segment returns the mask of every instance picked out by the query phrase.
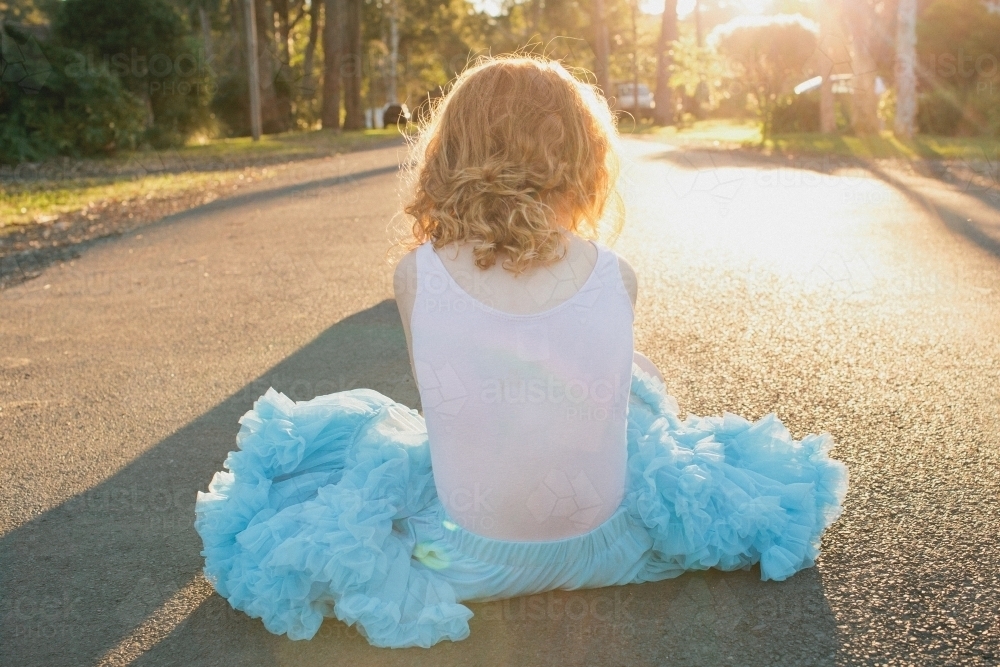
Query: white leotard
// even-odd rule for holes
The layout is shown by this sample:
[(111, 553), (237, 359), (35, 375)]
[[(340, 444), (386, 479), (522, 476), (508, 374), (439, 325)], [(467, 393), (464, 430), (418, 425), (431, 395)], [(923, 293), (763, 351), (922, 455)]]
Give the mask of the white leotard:
[(429, 242), (416, 250), (418, 282), (411, 322), (413, 361), (427, 429), (437, 492), (449, 517), (466, 530), (496, 539), (522, 541), (556, 540), (588, 532), (610, 517), (623, 501), (626, 473), (626, 419), (633, 354), (632, 305), (621, 278), (617, 255), (599, 244), (596, 265), (583, 287), (574, 296), (543, 312), (517, 316), (497, 310), (473, 298), (455, 282)]

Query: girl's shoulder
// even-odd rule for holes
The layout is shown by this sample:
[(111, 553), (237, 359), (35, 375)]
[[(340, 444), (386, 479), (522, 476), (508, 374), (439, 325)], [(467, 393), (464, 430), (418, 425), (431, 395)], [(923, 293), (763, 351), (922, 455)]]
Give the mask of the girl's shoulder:
[(413, 249), (400, 258), (395, 268), (393, 278), (393, 288), (397, 305), (406, 320), (412, 309), (416, 298), (417, 286), (417, 249)]
[(623, 285), (631, 300), (633, 306), (635, 306), (637, 298), (638, 284), (637, 276), (632, 266), (624, 257), (610, 249), (606, 249), (616, 257)]

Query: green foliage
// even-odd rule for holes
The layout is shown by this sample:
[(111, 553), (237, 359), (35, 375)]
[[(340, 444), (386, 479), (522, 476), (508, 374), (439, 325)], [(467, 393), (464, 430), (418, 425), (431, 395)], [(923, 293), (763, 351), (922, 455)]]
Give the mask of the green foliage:
[(775, 115), (779, 109), (793, 105), (791, 88), (813, 71), (817, 42), (817, 28), (812, 22), (800, 16), (779, 15), (768, 17), (740, 17), (715, 29), (709, 40), (721, 54), (728, 58), (738, 77), (748, 91), (761, 123), (763, 137), (768, 138), (773, 132)]
[(113, 75), (135, 96), (148, 103), (152, 122), (148, 128), (146, 138), (153, 146), (160, 147), (182, 144), (190, 134), (208, 124), (210, 116), (209, 106), (213, 89), (210, 70), (205, 64), (204, 53), (197, 39), (189, 34), (183, 19), (167, 0), (65, 0), (60, 5), (52, 24), (57, 42), (80, 53), (65, 69), (69, 76), (80, 79)]
[(783, 97), (774, 109), (772, 119), (772, 130), (773, 134), (790, 133), (801, 133), (818, 132), (820, 123), (820, 103), (818, 91), (810, 91), (809, 93), (790, 97)]
[(919, 101), (918, 122), (922, 132), (947, 135), (973, 135), (982, 134), (1000, 136), (1000, 14), (989, 10), (982, 0), (935, 0), (920, 17), (918, 23), (918, 61), (920, 66), (922, 94)]
[[(6, 76), (0, 85), (0, 162), (11, 163), (40, 160), (57, 155), (84, 156), (109, 154), (119, 149), (136, 147), (144, 131), (145, 107), (138, 99), (125, 90), (117, 78), (106, 72), (82, 78), (66, 75), (66, 67), (81, 55), (65, 48), (34, 43), (39, 51), (33, 52), (45, 60), (46, 67), (36, 80), (12, 80)], [(5, 57), (11, 52), (15, 45), (26, 46), (32, 42), (31, 38), (8, 27), (3, 35)]]

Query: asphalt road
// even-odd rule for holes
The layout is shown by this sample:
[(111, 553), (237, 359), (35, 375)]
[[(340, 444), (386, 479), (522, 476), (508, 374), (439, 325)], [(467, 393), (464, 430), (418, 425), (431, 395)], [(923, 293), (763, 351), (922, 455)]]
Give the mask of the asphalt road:
[(192, 527), (194, 499), (234, 445), (237, 420), (270, 385), (298, 399), (358, 386), (372, 387), (412, 406), (417, 400), (391, 290), (390, 228), (399, 205), (396, 168), (402, 149), (388, 148), (299, 165), (258, 191), (208, 205), (90, 248), (76, 261), (50, 266), (40, 277), (0, 292), (0, 665), (95, 665), (717, 665), (994, 664), (1000, 661), (1000, 219), (989, 193), (885, 168), (842, 168), (828, 161), (781, 163), (721, 152), (682, 152), (657, 144), (631, 142), (629, 227), (615, 247), (633, 263), (640, 280), (636, 346), (658, 364), (685, 413), (737, 412), (751, 419), (775, 410), (796, 436), (827, 429), (852, 475), (844, 515), (825, 536), (819, 564), (783, 583), (759, 582), (759, 572), (693, 573), (659, 584), (543, 595), (543, 605), (514, 601), (473, 606), (472, 637), (429, 649), (379, 650), (333, 619), (308, 643), (267, 634), (260, 623), (230, 609), (201, 578), (200, 542)]

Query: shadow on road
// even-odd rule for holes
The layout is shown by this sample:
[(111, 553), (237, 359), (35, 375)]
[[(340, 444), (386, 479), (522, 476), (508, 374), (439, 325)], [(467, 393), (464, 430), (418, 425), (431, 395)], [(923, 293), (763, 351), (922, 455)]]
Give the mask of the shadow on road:
[[(98, 486), (67, 501), (0, 538), (0, 579), (2, 586), (0, 664), (24, 666), (86, 665), (95, 663), (194, 578), (201, 568), (200, 541), (192, 526), (195, 492), (203, 489), (235, 443), (238, 420), (270, 385), (296, 399), (365, 385), (414, 406), (417, 395), (410, 376), (404, 337), (394, 301), (386, 301), (341, 321), (232, 396), (165, 439)], [(242, 635), (225, 634), (218, 622), (203, 624), (208, 643), (222, 642), (228, 651), (248, 642), (261, 648), (274, 641), (259, 623), (237, 617), (223, 628), (247, 627)], [(226, 660), (213, 664), (233, 664)]]
[[(45, 666), (98, 664), (111, 655), (136, 665), (264, 665), (293, 664), (418, 665), (525, 664), (604, 665), (834, 663), (838, 647), (836, 622), (825, 598), (821, 573), (814, 567), (783, 583), (759, 582), (759, 571), (691, 573), (667, 582), (587, 591), (559, 592), (473, 606), (472, 637), (458, 644), (444, 643), (429, 649), (386, 650), (372, 648), (355, 630), (329, 619), (313, 641), (295, 642), (269, 634), (259, 621), (232, 610), (220, 596), (204, 592), (185, 607), (183, 596), (199, 578), (201, 542), (192, 526), (195, 492), (204, 488), (233, 445), (239, 418), (270, 385), (297, 399), (360, 386), (371, 387), (409, 405), (418, 404), (395, 302), (387, 300), (341, 321), (221, 403), (165, 439), (98, 486), (40, 516), (0, 539), (0, 576), (3, 582), (3, 635), (0, 664)], [(169, 622), (159, 636), (152, 618)]]
[[(950, 230), (959, 234), (1000, 259), (1000, 225), (997, 221), (1000, 208), (986, 192), (960, 191), (949, 192), (945, 197), (937, 196), (913, 187), (875, 164), (868, 168), (873, 174), (927, 210), (944, 224)], [(994, 217), (993, 222), (985, 218)], [(986, 215), (981, 214), (985, 207)]]

